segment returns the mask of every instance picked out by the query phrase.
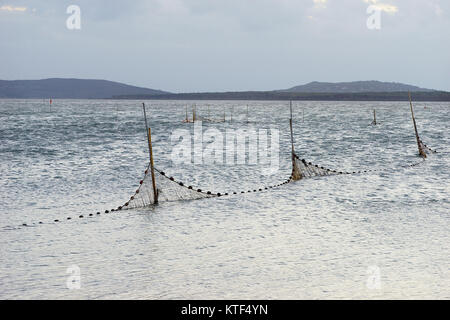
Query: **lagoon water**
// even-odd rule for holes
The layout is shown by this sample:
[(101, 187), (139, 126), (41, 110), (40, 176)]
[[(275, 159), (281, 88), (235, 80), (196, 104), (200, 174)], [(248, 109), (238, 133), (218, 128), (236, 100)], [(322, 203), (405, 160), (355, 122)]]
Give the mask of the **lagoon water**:
[[(446, 103), (415, 103), (415, 112), (422, 141), (439, 152), (412, 169), (403, 167), (419, 161), (408, 102), (294, 102), (295, 148), (300, 157), (330, 168), (346, 171), (380, 169), (376, 173), (333, 176), (302, 180), (266, 192), (197, 200), (160, 203), (155, 207), (104, 213), (123, 204), (134, 192), (148, 163), (146, 136), (140, 101), (86, 100), (55, 100), (52, 105), (43, 100), (0, 100), (0, 299), (174, 299), (178, 298), (197, 299), (381, 299), (450, 298), (450, 170), (450, 105)], [(282, 182), (290, 176), (289, 108), (286, 102), (197, 101), (197, 114), (222, 119), (225, 110), (227, 123), (203, 123), (203, 131), (213, 128), (224, 134), (229, 129), (279, 130), (279, 164), (272, 173), (262, 163), (177, 164), (172, 161), (173, 142), (171, 136), (177, 128), (193, 131), (193, 124), (184, 124), (185, 110), (193, 101), (147, 101), (156, 166), (181, 181), (215, 192), (230, 192), (257, 188)], [(70, 282), (72, 270), (79, 270), (79, 289)], [(378, 126), (371, 126), (373, 108), (377, 111)]]

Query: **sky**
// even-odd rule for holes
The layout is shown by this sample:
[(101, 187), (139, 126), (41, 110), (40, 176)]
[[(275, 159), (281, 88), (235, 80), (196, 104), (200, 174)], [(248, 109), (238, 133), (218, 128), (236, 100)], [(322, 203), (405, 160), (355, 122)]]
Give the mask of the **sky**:
[[(343, 81), (374, 80), (405, 83), (427, 88), (450, 91), (450, 1), (446, 0), (135, 0), (131, 1), (83, 0), (0, 0), (0, 80), (63, 78), (103, 79), (172, 92), (185, 92), (267, 90), (283, 89), (314, 81), (337, 82)], [(76, 4), (80, 9), (80, 29), (68, 29), (66, 20), (75, 21), (67, 8)]]

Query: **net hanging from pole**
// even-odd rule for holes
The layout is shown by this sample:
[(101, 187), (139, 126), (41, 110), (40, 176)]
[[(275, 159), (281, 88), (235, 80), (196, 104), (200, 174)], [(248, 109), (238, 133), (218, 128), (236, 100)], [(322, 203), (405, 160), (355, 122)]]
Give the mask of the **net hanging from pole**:
[[(158, 202), (185, 200), (191, 200), (218, 196), (216, 194), (186, 185), (182, 182), (178, 182), (172, 177), (167, 176), (164, 172), (155, 168), (155, 178)], [(145, 175), (134, 195), (123, 205), (123, 208), (135, 208), (144, 207), (155, 204), (155, 198), (153, 190), (152, 178), (150, 173), (151, 167), (150, 163), (145, 171)]]
[[(158, 202), (189, 200), (217, 197), (249, 193), (261, 192), (282, 186), (292, 181), (292, 176), (280, 183), (268, 186), (253, 188), (243, 191), (227, 192), (221, 193), (204, 190), (176, 180), (164, 172), (154, 168), (155, 172), (155, 180)], [(151, 165), (150, 163), (145, 171), (144, 179), (140, 181), (138, 189), (135, 192), (125, 204), (117, 208), (117, 210), (140, 208), (149, 206), (155, 204), (155, 199), (151, 174)]]

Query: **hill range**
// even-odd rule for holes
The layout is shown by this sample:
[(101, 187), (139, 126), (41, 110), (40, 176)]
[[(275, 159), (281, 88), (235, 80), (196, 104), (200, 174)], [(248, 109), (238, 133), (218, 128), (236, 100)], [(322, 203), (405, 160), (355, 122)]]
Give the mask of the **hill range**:
[(287, 89), (268, 91), (205, 92), (189, 93), (173, 93), (165, 91), (133, 86), (117, 82), (104, 80), (52, 78), (39, 80), (0, 80), (0, 98), (39, 99), (120, 99), (155, 100), (159, 99), (176, 100), (306, 100), (339, 101), (403, 101), (408, 100), (408, 91), (413, 93), (413, 99), (417, 101), (450, 101), (450, 92), (428, 89), (406, 84), (391, 82), (369, 81), (341, 82), (334, 83), (326, 82), (311, 82), (307, 84), (292, 87)]

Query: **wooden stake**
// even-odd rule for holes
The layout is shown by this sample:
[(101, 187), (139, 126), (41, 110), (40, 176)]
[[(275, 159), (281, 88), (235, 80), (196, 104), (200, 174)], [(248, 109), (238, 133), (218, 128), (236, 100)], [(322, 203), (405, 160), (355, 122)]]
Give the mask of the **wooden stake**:
[(412, 118), (413, 121), (416, 138), (419, 152), (419, 155), (425, 158), (427, 157), (425, 152), (423, 150), (420, 143), (420, 140), (416, 124), (413, 108), (412, 103), (411, 94), (412, 93), (408, 92), (409, 97), (410, 107)]
[(149, 154), (150, 160), (150, 167), (151, 171), (152, 185), (154, 197), (154, 204), (158, 204), (158, 192), (156, 186), (155, 176), (154, 171), (153, 154), (152, 149), (151, 134), (151, 130), (148, 126), (148, 124), (146, 114), (145, 103), (142, 103), (143, 107), (144, 116), (148, 141)]
[(292, 120), (293, 122), (292, 109), (292, 101), (290, 101), (290, 125), (291, 141), (292, 161), (292, 180), (297, 181), (295, 180), (300, 180), (302, 177), (300, 172), (297, 166), (295, 155), (294, 145), (293, 132), (293, 125)]
[(152, 183), (154, 198), (154, 204), (157, 204), (158, 202), (158, 192), (156, 186), (155, 176), (154, 169), (153, 154), (152, 149), (151, 132), (151, 128), (148, 128), (148, 141), (150, 153), (150, 159), (151, 173)]

